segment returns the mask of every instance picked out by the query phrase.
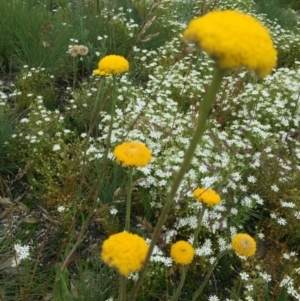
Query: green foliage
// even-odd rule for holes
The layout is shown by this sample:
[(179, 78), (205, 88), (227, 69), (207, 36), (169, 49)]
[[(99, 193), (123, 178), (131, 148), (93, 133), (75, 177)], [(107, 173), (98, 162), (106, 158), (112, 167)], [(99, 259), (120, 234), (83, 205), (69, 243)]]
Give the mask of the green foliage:
[[(52, 24), (52, 19), (50, 11), (42, 3), (30, 6), (25, 2), (18, 0), (13, 2), (9, 2), (1, 1), (1, 29), (2, 42), (0, 46), (2, 56), (9, 67), (21, 69), (22, 65), (28, 65), (31, 67), (42, 67), (57, 66), (61, 63), (62, 55), (59, 55), (64, 47), (61, 42), (64, 35), (60, 30)], [(60, 43), (55, 42), (60, 41)]]
[[(7, 68), (20, 70), (25, 65), (29, 65), (29, 68), (46, 68), (56, 75), (67, 78), (72, 69), (71, 61), (68, 62), (66, 53), (73, 40), (78, 40), (77, 44), (79, 43), (88, 46), (90, 53), (84, 63), (80, 62), (78, 67), (91, 71), (97, 60), (94, 51), (98, 50), (100, 46), (96, 36), (109, 35), (107, 46), (101, 49), (101, 57), (107, 53), (116, 53), (125, 55), (129, 49), (131, 39), (127, 34), (127, 30), (124, 23), (119, 19), (113, 20), (111, 15), (97, 15), (95, 8), (95, 3), (89, 2), (85, 4), (79, 4), (72, 8), (66, 3), (58, 3), (54, 11), (49, 10), (48, 5), (44, 5), (43, 1), (35, 5), (30, 6), (23, 1), (19, 0), (12, 2), (1, 1), (0, 4), (2, 8), (0, 14), (0, 56)], [(78, 15), (86, 15), (86, 18), (77, 18)], [(116, 41), (123, 41), (117, 44)]]
[(16, 170), (17, 166), (15, 161), (14, 154), (10, 150), (9, 142), (12, 136), (15, 132), (15, 126), (16, 120), (15, 116), (11, 111), (9, 107), (0, 99), (0, 163), (1, 161), (0, 168), (0, 178), (6, 174), (10, 174)]
[[(13, 233), (16, 226), (14, 223), (14, 213), (7, 213), (6, 218), (8, 219), (9, 227), (9, 233), (1, 224), (0, 231), (1, 236), (0, 243), (0, 250), (1, 254), (0, 261), (0, 297), (4, 300), (12, 301), (17, 300), (28, 300), (32, 299), (37, 300), (42, 297), (50, 294), (53, 279), (51, 269), (49, 269), (49, 263), (50, 259), (49, 254), (45, 247), (44, 242), (39, 238), (40, 245), (38, 247), (36, 244), (32, 245), (34, 239), (37, 242), (38, 233), (41, 228), (35, 226), (32, 222), (28, 223), (26, 227), (19, 227), (17, 233)], [(17, 244), (24, 246), (26, 243), (29, 248), (31, 257), (26, 259), (22, 259), (22, 266), (18, 265), (17, 267), (12, 266), (12, 264), (19, 255), (15, 251), (13, 246)], [(44, 223), (42, 231), (44, 235), (43, 240), (46, 241), (48, 237), (48, 233), (44, 230), (45, 225)]]
[(297, 41), (288, 41), (290, 42), (290, 46), (288, 47), (284, 46), (283, 44), (279, 46), (283, 46), (278, 49), (278, 67), (286, 67), (290, 68), (294, 66), (295, 66), (295, 62), (299, 61), (300, 59), (299, 44), (299, 40), (295, 40)]
[(287, 301), (288, 299), (288, 294), (286, 289), (285, 288), (280, 290), (280, 294), (278, 298), (278, 301)]
[[(69, 5), (67, 1), (43, 1), (31, 7), (20, 0), (11, 3), (1, 0), (0, 4), (2, 8), (0, 14), (1, 25), (0, 30), (0, 57), (3, 65), (12, 70), (21, 70), (25, 64), (32, 68), (44, 68), (51, 73), (69, 83), (74, 75), (72, 58), (68, 58), (67, 52), (70, 44), (83, 44), (89, 48), (89, 54), (76, 62), (78, 76), (81, 80), (91, 73), (98, 61), (98, 57), (113, 53), (125, 56), (131, 56), (133, 46), (150, 51), (161, 46), (173, 36), (176, 26), (164, 23), (166, 16), (161, 3), (149, 3), (145, 1), (135, 2), (127, 0), (109, 1), (90, 1)], [(187, 19), (192, 17), (193, 11), (193, 2), (185, 4), (184, 8), (175, 6), (171, 9), (175, 9), (184, 16), (170, 15), (174, 20), (174, 24), (183, 17)], [(84, 17), (78, 19), (79, 15)], [(99, 4), (99, 12), (97, 7)]]
[(54, 83), (53, 77), (44, 69), (37, 69), (33, 68), (30, 70), (24, 70), (19, 76), (16, 83), (16, 88), (21, 92), (16, 96), (15, 105), (14, 103), (16, 113), (19, 114), (28, 109), (38, 96), (43, 96), (44, 102), (46, 109), (53, 111), (58, 107), (57, 100), (57, 92)]
[(112, 270), (105, 266), (99, 264), (98, 258), (93, 258), (88, 264), (84, 264), (80, 263), (80, 268), (78, 274), (71, 278), (71, 284), (73, 295), (72, 301), (87, 301), (85, 300), (94, 301), (105, 301), (116, 294), (115, 288), (118, 284), (118, 277)]
[[(56, 206), (61, 203), (61, 205), (69, 203), (71, 198), (76, 196), (78, 182), (81, 176), (81, 169), (78, 170), (76, 164), (81, 157), (80, 148), (81, 141), (72, 133), (66, 129), (58, 111), (55, 112), (49, 111), (43, 106), (43, 100), (39, 99), (31, 98), (30, 112), (27, 119), (21, 119), (17, 128), (18, 136), (11, 141), (12, 152), (18, 152), (18, 161), (23, 167), (29, 163), (27, 171), (28, 175), (26, 179), (35, 187), (34, 194), (39, 195), (45, 204)], [(53, 150), (53, 143), (56, 143), (58, 151)], [(73, 146), (69, 145), (72, 140)], [(24, 123), (23, 120), (29, 121)]]
[(299, 10), (300, 8), (300, 4), (298, 0), (281, 0), (280, 3), (283, 7), (291, 8), (291, 9), (295, 10)]
[[(73, 98), (65, 103), (61, 106), (61, 110), (67, 115), (65, 117), (66, 127), (70, 129), (78, 134), (87, 132), (90, 127), (94, 122), (99, 123), (101, 122), (101, 111), (110, 111), (111, 101), (110, 96), (112, 91), (111, 88), (111, 81), (101, 78), (95, 78), (95, 80), (81, 84), (81, 88), (75, 91), (69, 96)], [(101, 134), (95, 125), (92, 131), (92, 136), (97, 137), (101, 135)], [(71, 107), (76, 106), (76, 110)], [(71, 113), (66, 113), (69, 111)]]
[[(273, 21), (274, 21), (282, 27), (286, 29), (294, 30), (297, 25), (297, 17), (295, 13), (290, 10), (286, 8), (289, 4), (288, 5), (286, 1), (278, 0), (256, 0), (256, 9), (258, 13), (261, 13), (266, 14), (267, 18)], [(285, 3), (286, 7), (283, 7), (283, 3)]]
[[(0, 261), (0, 294), (1, 298), (2, 298), (8, 294), (10, 290), (17, 290), (18, 289), (17, 280), (11, 268), (12, 260), (13, 260), (11, 248), (11, 240), (7, 237), (4, 236), (5, 231), (5, 227), (1, 225), (0, 226), (0, 232), (1, 236), (0, 241), (0, 252), (1, 256)], [(17, 299), (13, 298), (10, 300), (15, 300)]]

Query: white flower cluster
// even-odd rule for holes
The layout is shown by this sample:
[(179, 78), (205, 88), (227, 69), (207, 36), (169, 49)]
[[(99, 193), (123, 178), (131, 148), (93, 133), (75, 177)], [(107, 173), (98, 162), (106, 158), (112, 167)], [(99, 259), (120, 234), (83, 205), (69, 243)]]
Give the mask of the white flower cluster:
[[(150, 261), (156, 263), (161, 263), (165, 266), (168, 267), (172, 266), (172, 258), (170, 257), (165, 256), (163, 252), (156, 246), (155, 246), (153, 250), (153, 252), (151, 256)], [(150, 239), (146, 239), (147, 244), (150, 244), (151, 240)]]
[(281, 282), (279, 286), (281, 287), (285, 287), (287, 289), (287, 293), (295, 298), (296, 300), (300, 300), (300, 292), (296, 290), (294, 286), (295, 286), (294, 279), (287, 275), (285, 275)]
[(195, 249), (195, 254), (198, 256), (208, 256), (212, 255), (213, 252), (212, 247), (212, 243), (210, 239), (206, 239), (202, 245), (202, 246)]
[(30, 254), (29, 253), (29, 246), (27, 245), (22, 246), (22, 245), (17, 243), (17, 244), (14, 245), (14, 248), (15, 252), (16, 252), (14, 257), (15, 257), (12, 261), (12, 267), (15, 267), (19, 265), (22, 260), (27, 259), (28, 259)]

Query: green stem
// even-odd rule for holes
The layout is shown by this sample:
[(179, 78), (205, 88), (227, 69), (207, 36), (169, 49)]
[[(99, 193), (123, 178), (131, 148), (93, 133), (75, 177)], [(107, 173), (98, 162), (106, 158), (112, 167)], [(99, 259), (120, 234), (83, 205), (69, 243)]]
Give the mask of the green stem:
[(125, 231), (129, 232), (130, 226), (130, 219), (131, 205), (131, 201), (132, 185), (133, 171), (133, 167), (129, 167), (128, 181), (127, 194), (126, 214), (125, 227)]
[(198, 224), (197, 228), (194, 233), (193, 245), (194, 249), (197, 245), (198, 243), (198, 238), (201, 227), (202, 220), (207, 207), (206, 206), (204, 203), (202, 206), (201, 214), (198, 220)]
[(192, 301), (196, 301), (199, 296), (202, 292), (202, 291), (207, 283), (213, 271), (221, 257), (222, 257), (227, 254), (231, 252), (232, 250), (231, 248), (230, 250), (226, 250), (219, 253), (217, 257), (213, 263), (210, 267), (200, 287), (194, 294)]
[(177, 301), (179, 299), (182, 289), (183, 286), (185, 282), (186, 277), (189, 267), (189, 265), (186, 265), (181, 267), (181, 276), (179, 285), (170, 301)]
[(100, 95), (102, 89), (103, 83), (103, 79), (104, 78), (100, 77), (99, 84), (96, 97), (96, 101), (95, 101), (92, 113), (90, 119), (90, 123), (92, 126), (90, 127), (92, 130), (97, 121), (97, 115), (95, 114), (96, 110), (98, 110)]
[(83, 160), (82, 167), (81, 183), (80, 187), (82, 187), (82, 185), (84, 178), (85, 167), (86, 159), (87, 145), (93, 129), (97, 123), (97, 118), (95, 114), (99, 104), (100, 94), (100, 93), (102, 89), (102, 85), (103, 81), (101, 77), (96, 97), (96, 101), (95, 101), (94, 105), (90, 118), (90, 123), (88, 132), (83, 144), (84, 152), (82, 162)]
[(97, 13), (99, 16), (100, 12), (100, 5), (99, 0), (95, 1), (97, 2)]
[(73, 61), (73, 90), (75, 90), (76, 83), (77, 71), (76, 62), (77, 64), (77, 60), (74, 56)]
[(219, 89), (221, 85), (222, 79), (225, 73), (225, 70), (221, 69), (217, 66), (215, 66), (212, 82), (205, 96), (200, 105), (199, 110), (198, 123), (196, 129), (190, 142), (190, 144), (185, 154), (185, 156), (179, 170), (174, 180), (173, 184), (169, 193), (167, 194), (164, 206), (158, 219), (155, 229), (153, 233), (152, 238), (144, 264), (144, 267), (140, 274), (139, 278), (135, 284), (131, 293), (130, 300), (132, 301), (136, 300), (137, 292), (141, 284), (147, 268), (149, 263), (152, 252), (161, 232), (162, 227), (171, 208), (174, 202), (175, 195), (184, 176), (192, 160), (195, 151), (205, 131), (205, 125), (214, 102), (216, 96)]
[(237, 294), (239, 298), (240, 294), (242, 288), (243, 280), (240, 280), (240, 281), (237, 293)]
[(107, 159), (110, 146), (110, 142), (112, 130), (114, 118), (115, 112), (115, 107), (117, 98), (116, 83), (116, 77), (117, 76), (113, 75), (113, 89), (112, 93), (113, 93), (112, 97), (111, 112), (111, 118), (109, 126), (109, 130), (108, 135), (106, 141), (106, 148), (104, 156), (104, 160), (103, 161), (105, 165)]
[(126, 277), (121, 275), (120, 278), (120, 288), (119, 297), (119, 301), (126, 301), (126, 281), (127, 281)]

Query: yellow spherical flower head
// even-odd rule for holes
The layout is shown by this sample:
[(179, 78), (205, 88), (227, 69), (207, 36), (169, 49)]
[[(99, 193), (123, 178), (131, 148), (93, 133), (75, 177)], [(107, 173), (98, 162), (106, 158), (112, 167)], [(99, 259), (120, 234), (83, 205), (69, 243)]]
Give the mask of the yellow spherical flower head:
[(234, 250), (237, 254), (242, 256), (249, 257), (254, 255), (256, 251), (256, 243), (254, 239), (249, 235), (244, 233), (242, 233), (235, 235), (232, 239), (232, 246)]
[(139, 142), (126, 142), (121, 144), (116, 147), (113, 153), (118, 163), (121, 163), (126, 166), (137, 167), (145, 167), (150, 161), (152, 157), (151, 152), (145, 145)]
[(129, 233), (125, 231), (110, 236), (109, 238), (105, 240), (102, 246), (101, 258), (108, 266), (116, 268), (120, 274), (126, 277), (132, 272), (136, 272), (141, 270), (143, 266), (148, 250), (148, 246), (145, 240), (141, 237), (135, 234)]
[(187, 265), (191, 263), (194, 257), (195, 251), (191, 244), (185, 241), (178, 241), (171, 246), (171, 250), (170, 252), (173, 259), (175, 263), (185, 265)]
[(213, 11), (201, 17), (192, 20), (182, 36), (185, 41), (192, 41), (198, 43), (200, 47), (216, 60), (219, 66), (224, 69), (229, 69), (245, 67), (256, 72), (258, 76), (262, 78), (270, 73), (272, 68), (276, 67), (277, 57), (277, 52), (274, 47), (271, 37), (267, 29), (263, 26), (253, 17), (237, 11), (228, 10), (222, 11)]
[(221, 200), (220, 195), (215, 192), (215, 191), (211, 189), (198, 188), (194, 190), (193, 194), (196, 200), (205, 204), (209, 207), (211, 207), (219, 204)]
[(105, 76), (118, 75), (122, 73), (127, 72), (129, 69), (129, 63), (124, 57), (117, 55), (108, 55), (101, 59), (98, 64), (98, 69), (94, 70), (93, 74), (96, 75), (101, 75)]

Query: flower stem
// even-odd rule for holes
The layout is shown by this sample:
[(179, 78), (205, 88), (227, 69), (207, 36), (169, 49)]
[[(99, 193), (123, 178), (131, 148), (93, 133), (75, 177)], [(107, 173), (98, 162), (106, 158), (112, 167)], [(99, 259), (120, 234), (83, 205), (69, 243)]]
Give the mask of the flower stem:
[(97, 109), (99, 104), (100, 94), (102, 88), (103, 82), (103, 81), (100, 77), (100, 81), (96, 97), (96, 101), (95, 101), (94, 105), (90, 118), (90, 123), (87, 135), (83, 143), (84, 152), (82, 162), (82, 168), (81, 183), (80, 187), (82, 187), (84, 178), (86, 158), (87, 149), (87, 145), (89, 141), (89, 139), (94, 128), (97, 124), (97, 118), (95, 113)]
[(193, 296), (192, 301), (196, 301), (199, 296), (202, 292), (202, 291), (207, 283), (213, 271), (221, 257), (222, 257), (227, 254), (231, 252), (233, 250), (231, 249), (227, 250), (225, 250), (219, 253), (217, 257), (210, 267), (202, 283), (201, 284), (200, 288), (195, 292)]
[(117, 96), (116, 92), (116, 77), (117, 76), (113, 75), (113, 88), (112, 95), (111, 112), (111, 118), (109, 126), (109, 130), (106, 141), (106, 147), (104, 156), (104, 160), (103, 161), (105, 165), (107, 159), (110, 146), (110, 141), (111, 137), (112, 129), (114, 118), (115, 112), (115, 108)]
[(77, 65), (76, 67), (77, 63), (77, 60), (74, 56), (73, 61), (73, 90), (75, 90), (76, 83), (77, 71)]
[(205, 131), (205, 125), (208, 118), (218, 91), (221, 85), (222, 79), (225, 73), (225, 70), (215, 66), (212, 82), (205, 96), (200, 105), (199, 110), (198, 123), (196, 129), (190, 142), (190, 144), (185, 154), (185, 156), (179, 170), (174, 180), (173, 184), (169, 193), (167, 194), (165, 202), (153, 233), (151, 242), (148, 251), (144, 264), (144, 268), (141, 272), (139, 278), (135, 284), (132, 290), (130, 298), (131, 301), (136, 300), (137, 292), (141, 284), (147, 268), (149, 263), (152, 252), (161, 232), (162, 227), (171, 208), (174, 202), (175, 195), (186, 172), (192, 160), (195, 151)]
[(126, 277), (121, 275), (120, 278), (120, 286), (119, 297), (119, 301), (126, 301), (126, 281), (127, 281)]
[(179, 299), (182, 289), (183, 286), (185, 282), (186, 277), (189, 267), (189, 265), (185, 265), (181, 266), (181, 272), (180, 270), (181, 276), (179, 285), (170, 301), (177, 301)]
[(100, 0), (98, 0), (96, 1), (97, 5), (97, 14), (100, 14)]
[(199, 218), (198, 220), (198, 224), (197, 228), (194, 233), (193, 245), (194, 249), (197, 245), (198, 243), (198, 238), (201, 227), (202, 220), (207, 207), (205, 206), (207, 205), (203, 204), (202, 207), (201, 213)]
[(240, 293), (242, 288), (243, 280), (241, 279), (238, 287), (237, 294), (238, 298), (240, 295)]
[(132, 185), (133, 171), (133, 167), (129, 167), (128, 181), (127, 194), (126, 214), (125, 227), (125, 231), (129, 232), (130, 226), (130, 219), (131, 205), (131, 201)]

